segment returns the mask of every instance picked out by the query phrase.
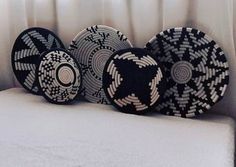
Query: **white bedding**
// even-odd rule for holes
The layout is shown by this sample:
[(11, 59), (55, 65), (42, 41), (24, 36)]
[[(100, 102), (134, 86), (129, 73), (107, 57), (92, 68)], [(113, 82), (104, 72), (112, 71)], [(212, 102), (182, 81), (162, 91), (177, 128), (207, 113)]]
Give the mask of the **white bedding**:
[(101, 105), (84, 102), (80, 102), (70, 105), (54, 105), (47, 102), (40, 96), (32, 95), (19, 88), (15, 88), (0, 92), (0, 167), (163, 167), (233, 167), (234, 161), (234, 121), (229, 117), (205, 114), (197, 119), (187, 119), (165, 116), (158, 114), (147, 116), (139, 116), (120, 113), (110, 106)]

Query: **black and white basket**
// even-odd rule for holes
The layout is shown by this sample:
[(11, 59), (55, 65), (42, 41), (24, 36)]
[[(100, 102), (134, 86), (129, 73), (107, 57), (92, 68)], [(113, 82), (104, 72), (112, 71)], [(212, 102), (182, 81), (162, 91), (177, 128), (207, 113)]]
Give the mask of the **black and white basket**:
[(41, 92), (44, 97), (50, 102), (59, 104), (63, 104), (68, 103), (75, 99), (77, 96), (81, 88), (82, 83), (81, 78), (81, 71), (79, 66), (74, 57), (68, 52), (62, 49), (53, 49), (43, 53), (40, 59), (41, 59), (37, 69), (37, 76)]
[(22, 32), (18, 37), (15, 42), (13, 47), (11, 57), (13, 70), (16, 77), (20, 84), (26, 89), (32, 93), (36, 94), (40, 94), (39, 93), (38, 83), (36, 81), (35, 73), (36, 67), (39, 61), (40, 55), (44, 52), (53, 48), (64, 48), (64, 46), (60, 39), (52, 32), (46, 29), (37, 27), (33, 27), (35, 28), (30, 28)]
[(143, 114), (154, 109), (158, 103), (160, 98), (165, 90), (165, 79), (162, 73), (161, 67), (158, 62), (154, 59), (150, 53), (143, 49), (137, 48), (131, 48), (122, 50), (116, 52), (110, 57), (105, 66), (103, 74), (103, 87), (107, 97), (112, 104), (119, 110), (126, 113)]
[(146, 49), (155, 55), (157, 59), (161, 62), (164, 67), (167, 80), (167, 91), (164, 93), (162, 102), (155, 108), (165, 114), (186, 117), (192, 117), (206, 111), (217, 102), (222, 99), (229, 82), (229, 67), (225, 56), (222, 50), (211, 38), (201, 31), (191, 28), (172, 28), (162, 32), (153, 37), (146, 45)]
[(73, 54), (78, 61), (82, 69), (83, 79), (82, 94), (88, 101), (96, 103), (108, 104), (109, 102), (106, 97), (102, 88), (102, 73), (106, 62), (113, 53), (118, 50), (132, 47), (130, 41), (119, 31), (113, 28), (103, 25), (95, 25), (87, 28), (82, 31), (74, 38), (69, 47), (69, 51)]

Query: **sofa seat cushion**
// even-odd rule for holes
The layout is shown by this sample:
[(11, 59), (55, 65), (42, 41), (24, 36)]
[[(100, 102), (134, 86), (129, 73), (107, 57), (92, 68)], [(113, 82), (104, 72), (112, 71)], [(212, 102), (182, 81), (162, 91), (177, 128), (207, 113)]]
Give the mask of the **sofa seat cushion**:
[(76, 166), (87, 167), (129, 167), (133, 166), (138, 167), (151, 167), (162, 166), (175, 167), (179, 166), (183, 167), (187, 166), (196, 167), (210, 166), (219, 167), (233, 167), (234, 163), (234, 121), (230, 118), (225, 116), (209, 114), (204, 114), (194, 119), (187, 119), (156, 114), (145, 116), (126, 114), (116, 111), (113, 107), (108, 105), (94, 104), (86, 102), (77, 102), (70, 105), (58, 105), (48, 103), (43, 97), (31, 94), (20, 88), (14, 88), (0, 92), (0, 102), (1, 106), (0, 113), (0, 166), (9, 167), (49, 167), (53, 166), (62, 167)]

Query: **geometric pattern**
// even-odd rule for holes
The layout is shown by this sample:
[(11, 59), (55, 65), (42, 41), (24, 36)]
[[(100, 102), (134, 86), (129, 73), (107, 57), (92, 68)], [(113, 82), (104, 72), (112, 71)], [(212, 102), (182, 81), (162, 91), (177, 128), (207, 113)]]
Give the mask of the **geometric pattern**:
[(119, 110), (126, 113), (143, 114), (154, 109), (158, 103), (160, 98), (164, 91), (165, 80), (162, 73), (161, 68), (158, 63), (146, 50), (138, 48), (131, 48), (122, 50), (116, 52), (110, 57), (105, 66), (103, 76), (103, 85), (106, 95), (112, 104)]
[(146, 49), (156, 56), (158, 60), (164, 67), (167, 84), (166, 83), (167, 89), (163, 96), (162, 100), (156, 108), (159, 111), (164, 114), (185, 117), (191, 117), (206, 112), (212, 106), (220, 100), (222, 99), (229, 82), (229, 67), (225, 56), (222, 50), (211, 38), (201, 31), (191, 28), (183, 28), (174, 28), (163, 31), (152, 38), (146, 45)]
[(80, 32), (72, 41), (70, 45), (68, 50), (72, 53), (79, 63), (82, 69), (83, 79), (82, 91), (81, 95), (83, 95), (87, 100), (91, 102), (105, 104), (110, 104), (106, 97), (103, 90), (102, 85), (102, 75), (105, 63), (108, 59), (114, 52), (118, 50), (132, 47), (130, 41), (119, 31), (107, 26), (103, 25), (94, 25), (96, 26), (89, 27)]
[(12, 65), (14, 73), (17, 79), (22, 86), (29, 91), (35, 94), (39, 94), (38, 84), (36, 81), (35, 74), (36, 66), (38, 63), (40, 56), (41, 53), (48, 50), (52, 48), (64, 48), (64, 46), (60, 39), (52, 32), (46, 29), (36, 27), (34, 28), (30, 28), (22, 32), (17, 38), (15, 42), (13, 47), (11, 57), (12, 55)]
[(70, 53), (62, 49), (52, 49), (48, 51), (43, 53), (40, 59), (42, 59), (41, 60), (38, 66), (37, 73), (37, 77), (39, 82), (40, 90), (43, 95), (49, 102), (63, 104), (71, 102), (72, 100), (76, 98), (76, 97), (79, 92), (81, 85), (81, 72), (79, 66), (76, 61)]

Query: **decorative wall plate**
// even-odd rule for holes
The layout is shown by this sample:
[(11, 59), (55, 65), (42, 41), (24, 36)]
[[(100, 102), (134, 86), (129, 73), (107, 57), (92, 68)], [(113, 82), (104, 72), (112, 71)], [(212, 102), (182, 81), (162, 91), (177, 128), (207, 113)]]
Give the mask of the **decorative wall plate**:
[(107, 97), (113, 105), (121, 111), (127, 113), (142, 114), (155, 108), (160, 98), (164, 91), (165, 81), (160, 66), (156, 60), (146, 50), (138, 48), (132, 48), (128, 49), (122, 50), (116, 52), (110, 57), (105, 66), (103, 76), (103, 87)]
[(153, 37), (146, 45), (147, 50), (154, 54), (164, 67), (167, 80), (167, 91), (164, 93), (162, 102), (155, 108), (165, 114), (186, 117), (192, 117), (206, 111), (217, 102), (222, 99), (229, 81), (229, 67), (225, 56), (222, 50), (211, 38), (201, 31), (191, 28), (172, 28), (162, 32)]
[(106, 97), (102, 88), (102, 74), (105, 64), (108, 59), (114, 52), (118, 50), (132, 47), (130, 41), (119, 31), (107, 26), (101, 25), (96, 25), (85, 29), (82, 31), (74, 38), (69, 47), (69, 51), (73, 54), (78, 61), (82, 69), (83, 79), (82, 94), (88, 101), (96, 103), (108, 104), (108, 101)]
[(48, 50), (52, 48), (64, 48), (64, 46), (60, 39), (52, 32), (46, 29), (37, 27), (33, 27), (35, 28), (30, 28), (24, 31), (19, 35), (14, 44), (12, 51), (11, 57), (13, 70), (16, 77), (20, 84), (26, 89), (31, 92), (35, 94), (39, 94), (38, 84), (35, 79), (35, 74), (36, 66), (38, 63), (40, 56), (41, 53)]
[(62, 49), (53, 49), (43, 53), (40, 59), (41, 59), (37, 69), (37, 76), (41, 92), (44, 97), (50, 102), (54, 103), (63, 104), (68, 103), (75, 99), (77, 95), (79, 92), (81, 85), (81, 73), (80, 68), (74, 57), (68, 52)]

